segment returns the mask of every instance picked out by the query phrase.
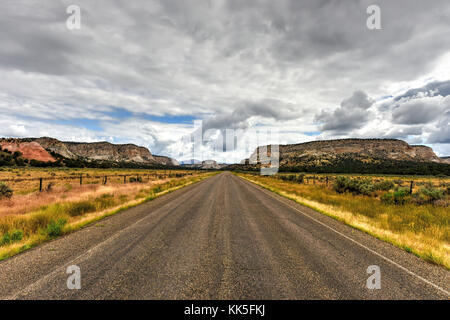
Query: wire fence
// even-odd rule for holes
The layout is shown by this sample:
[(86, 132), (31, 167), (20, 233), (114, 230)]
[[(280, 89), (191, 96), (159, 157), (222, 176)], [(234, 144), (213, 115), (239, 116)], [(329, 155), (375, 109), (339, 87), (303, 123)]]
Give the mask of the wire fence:
[[(290, 173), (279, 173), (268, 177), (269, 177), (281, 180), (304, 184), (328, 187), (332, 187), (336, 180), (340, 177), (344, 176), (353, 179), (368, 179), (375, 183), (379, 183), (385, 181), (392, 181), (395, 185), (400, 187), (409, 188), (411, 194), (415, 188), (431, 183), (433, 186), (446, 188), (450, 186), (450, 178), (446, 177), (420, 178), (413, 179), (413, 178), (400, 177), (362, 176), (356, 176), (340, 175), (336, 174), (332, 175), (316, 174)], [(245, 172), (254, 175), (260, 175), (259, 173), (251, 172)]]
[(6, 184), (13, 189), (19, 190), (29, 189), (41, 192), (52, 187), (58, 182), (66, 182), (70, 184), (85, 185), (99, 184), (103, 185), (112, 184), (143, 183), (170, 178), (179, 178), (196, 174), (196, 172), (172, 172), (147, 172), (120, 174), (100, 174), (94, 175), (87, 173), (81, 173), (76, 175), (60, 176), (52, 176), (24, 178), (0, 178), (0, 183)]

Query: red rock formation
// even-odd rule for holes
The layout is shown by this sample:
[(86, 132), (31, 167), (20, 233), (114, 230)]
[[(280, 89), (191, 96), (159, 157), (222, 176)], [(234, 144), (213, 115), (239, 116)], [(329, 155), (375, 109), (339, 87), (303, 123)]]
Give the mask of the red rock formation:
[[(133, 144), (113, 144), (105, 141), (89, 143), (77, 142), (67, 142), (47, 137), (39, 138), (26, 138), (16, 139), (10, 138), (4, 139), (0, 139), (2, 143), (29, 144), (37, 145), (55, 161), (47, 151), (54, 152), (66, 158), (71, 159), (98, 160), (103, 160), (115, 162), (131, 162), (143, 164), (175, 165), (180, 165), (177, 161), (168, 157), (158, 156), (153, 156), (147, 148), (138, 146)], [(14, 150), (20, 151), (16, 146)]]
[(21, 153), (23, 158), (30, 160), (34, 160), (46, 162), (54, 162), (56, 161), (41, 145), (36, 142), (21, 142), (12, 138), (11, 140), (5, 140), (0, 142), (2, 149), (6, 149), (12, 152), (16, 152), (17, 151)]

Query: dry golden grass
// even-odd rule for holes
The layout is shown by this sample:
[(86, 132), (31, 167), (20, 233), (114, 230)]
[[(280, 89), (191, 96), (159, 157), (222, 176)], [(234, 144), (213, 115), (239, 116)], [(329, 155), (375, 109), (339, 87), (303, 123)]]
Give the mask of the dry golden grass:
[(239, 173), (238, 175), (270, 190), (316, 210), (370, 234), (380, 239), (391, 243), (434, 263), (442, 265), (450, 270), (450, 214), (448, 208), (430, 205), (407, 204), (403, 205), (392, 205), (384, 204), (376, 197), (338, 193), (329, 188), (319, 185), (309, 185), (283, 181), (269, 177), (265, 177)]
[(215, 173), (204, 172), (182, 177), (169, 177), (160, 175), (161, 179), (133, 183), (119, 184), (71, 186), (70, 188), (63, 186), (58, 186), (49, 191), (15, 195), (10, 199), (4, 199), (0, 201), (0, 260), (13, 255), (54, 237), (77, 229), (87, 224), (124, 209), (137, 205), (166, 193), (201, 180)]
[(46, 205), (60, 201), (70, 202), (74, 202), (94, 197), (100, 196), (104, 194), (112, 194), (115, 196), (136, 194), (140, 189), (156, 185), (158, 185), (171, 179), (160, 179), (142, 183), (113, 184), (101, 185), (96, 184), (78, 185), (60, 186), (54, 187), (51, 191), (35, 192), (31, 193), (14, 195), (11, 199), (4, 199), (0, 200), (0, 217), (12, 214), (16, 215), (21, 214), (25, 214), (36, 210)]
[[(450, 184), (450, 178), (447, 176), (438, 177), (440, 176), (429, 176), (407, 175), (392, 175), (370, 174), (351, 174), (339, 173), (341, 174), (325, 173), (315, 174), (311, 173), (307, 173), (304, 177), (305, 181), (310, 184), (315, 184), (325, 186), (326, 184), (326, 179), (328, 176), (328, 184), (332, 184), (333, 180), (339, 176), (343, 176), (348, 177), (352, 179), (356, 178), (359, 179), (370, 178), (374, 182), (378, 182), (388, 180), (393, 181), (396, 185), (404, 187), (409, 187), (412, 180), (413, 182), (413, 192), (417, 191), (420, 187), (426, 184), (430, 183), (436, 187), (441, 187)], [(282, 172), (277, 174), (279, 176), (286, 175), (299, 174), (292, 172)]]
[[(81, 174), (83, 185), (101, 185), (104, 176), (108, 176), (108, 184), (123, 184), (123, 177), (119, 175), (137, 176), (141, 176), (145, 181), (149, 180), (157, 180), (164, 176), (171, 176), (177, 173), (192, 173), (192, 171), (182, 170), (159, 170), (115, 168), (111, 169), (81, 168), (46, 168), (24, 167), (0, 167), (0, 182), (5, 181), (8, 186), (13, 190), (16, 195), (33, 193), (39, 190), (39, 178), (43, 178), (43, 189), (45, 190), (50, 183), (54, 187), (63, 187), (67, 188), (79, 186), (80, 182), (79, 179)], [(12, 179), (16, 181), (7, 181)]]

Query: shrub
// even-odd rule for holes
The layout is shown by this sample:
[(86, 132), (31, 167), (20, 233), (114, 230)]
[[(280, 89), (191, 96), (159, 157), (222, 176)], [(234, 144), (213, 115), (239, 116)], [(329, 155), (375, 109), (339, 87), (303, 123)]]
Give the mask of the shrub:
[(5, 198), (10, 198), (12, 197), (13, 193), (12, 189), (3, 183), (0, 182), (0, 199)]
[(13, 230), (11, 234), (11, 241), (14, 242), (22, 240), (23, 236), (23, 231), (21, 230), (15, 229), (17, 230)]
[(287, 175), (280, 175), (279, 178), (284, 181), (289, 181), (294, 182), (303, 183), (305, 175), (304, 174), (300, 174), (296, 175), (294, 174), (291, 174)]
[(4, 233), (1, 240), (0, 241), (0, 246), (5, 245), (22, 240), (23, 236), (23, 234), (22, 230), (16, 230), (18, 229), (11, 231), (11, 235), (9, 232)]
[(383, 195), (382, 194), (381, 200), (383, 203), (388, 204), (402, 205), (408, 202), (409, 200), (409, 189), (407, 188), (398, 188), (393, 192), (387, 193)]
[(303, 183), (304, 181), (305, 174), (301, 173), (303, 174), (298, 174), (296, 178), (296, 182), (299, 183)]
[(138, 176), (136, 177), (131, 177), (129, 178), (129, 182), (140, 182), (144, 181), (142, 179), (142, 177)]
[(416, 203), (420, 204), (429, 203), (435, 203), (445, 198), (445, 191), (442, 189), (435, 188), (431, 183), (428, 183), (424, 185), (426, 186), (420, 188), (418, 192), (414, 195), (414, 199)]
[(15, 151), (13, 154), (13, 158), (16, 159), (22, 156), (22, 153), (18, 151)]
[(393, 181), (389, 180), (384, 180), (379, 182), (378, 182), (374, 184), (374, 190), (388, 191), (394, 188), (395, 185)]
[(339, 193), (350, 192), (354, 194), (370, 195), (374, 190), (374, 186), (370, 179), (351, 179), (347, 177), (339, 176), (335, 181), (333, 187), (335, 191)]
[(161, 186), (156, 186), (158, 187), (155, 187), (152, 189), (153, 193), (158, 193), (162, 191), (162, 190)]
[(62, 234), (62, 230), (67, 221), (64, 219), (61, 218), (56, 221), (52, 220), (51, 220), (46, 229), (46, 234), (50, 237), (56, 237)]
[(1, 241), (0, 245), (5, 245), (10, 243), (11, 242), (11, 238), (9, 233), (7, 232), (5, 233), (4, 233), (2, 238)]

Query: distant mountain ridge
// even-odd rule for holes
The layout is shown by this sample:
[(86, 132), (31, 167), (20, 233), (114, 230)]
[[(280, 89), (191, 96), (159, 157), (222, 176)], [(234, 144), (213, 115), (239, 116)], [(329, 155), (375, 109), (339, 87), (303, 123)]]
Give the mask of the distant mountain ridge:
[[(298, 161), (302, 158), (311, 157), (321, 158), (325, 161), (330, 160), (340, 155), (350, 154), (356, 157), (369, 157), (384, 158), (394, 160), (419, 161), (428, 161), (440, 163), (442, 159), (438, 157), (430, 147), (419, 145), (410, 145), (405, 141), (394, 139), (339, 139), (335, 140), (328, 140), (314, 141), (296, 144), (279, 145), (280, 159), (280, 163), (287, 164)], [(250, 157), (250, 160), (257, 160), (258, 147)]]
[[(340, 139), (334, 140), (314, 141), (296, 144), (279, 145), (279, 171), (288, 171), (354, 173), (428, 174), (443, 174), (450, 175), (450, 158), (446, 157), (439, 158), (430, 147), (410, 145), (404, 141), (393, 139)], [(0, 145), (2, 149), (11, 153), (0, 152), (0, 165), (23, 165), (24, 162), (33, 166), (63, 166), (76, 167), (80, 166), (111, 167), (180, 167), (196, 169), (255, 170), (263, 166), (259, 158), (258, 151), (262, 146), (258, 147), (249, 158), (244, 160), (239, 164), (227, 165), (218, 163), (214, 160), (197, 161), (193, 159), (182, 161), (181, 165), (176, 160), (169, 157), (153, 155), (147, 148), (131, 144), (114, 144), (105, 141), (88, 143), (82, 142), (67, 142), (47, 137), (39, 138), (0, 138)], [(266, 145), (270, 156), (271, 147)], [(16, 159), (20, 152), (20, 158)]]
[[(182, 166), (187, 168), (204, 169), (220, 169), (227, 166), (227, 165), (217, 163), (215, 160), (208, 160), (200, 161), (192, 159), (191, 160), (182, 162)], [(191, 162), (193, 163), (188, 163)]]
[(446, 156), (444, 157), (440, 157), (440, 159), (444, 161), (446, 163), (450, 164), (450, 156)]
[[(404, 173), (432, 174), (437, 171), (450, 174), (450, 167), (445, 159), (439, 158), (430, 147), (410, 145), (405, 141), (394, 139), (338, 139), (332, 140), (314, 141), (296, 144), (279, 145), (279, 164), (280, 170), (330, 172), (365, 172)], [(249, 158), (244, 160), (240, 165), (234, 167), (247, 168), (264, 166), (261, 162), (258, 154), (261, 147), (257, 147)], [(269, 156), (271, 153), (271, 147), (266, 145)]]
[(154, 159), (159, 163), (164, 165), (173, 166), (179, 166), (180, 164), (178, 161), (172, 158), (165, 156), (153, 155)]
[[(79, 159), (91, 161), (128, 162), (139, 164), (148, 165), (158, 165), (177, 166), (179, 162), (168, 157), (152, 155), (150, 151), (146, 148), (132, 144), (113, 144), (107, 141), (87, 143), (88, 142), (75, 142), (61, 141), (57, 139), (48, 137), (43, 137), (39, 138), (4, 138), (0, 139), (1, 148), (8, 148), (12, 151), (20, 151), (24, 158), (31, 160), (56, 162), (56, 154), (65, 158), (75, 160)], [(28, 152), (31, 147), (34, 148), (40, 152)]]

